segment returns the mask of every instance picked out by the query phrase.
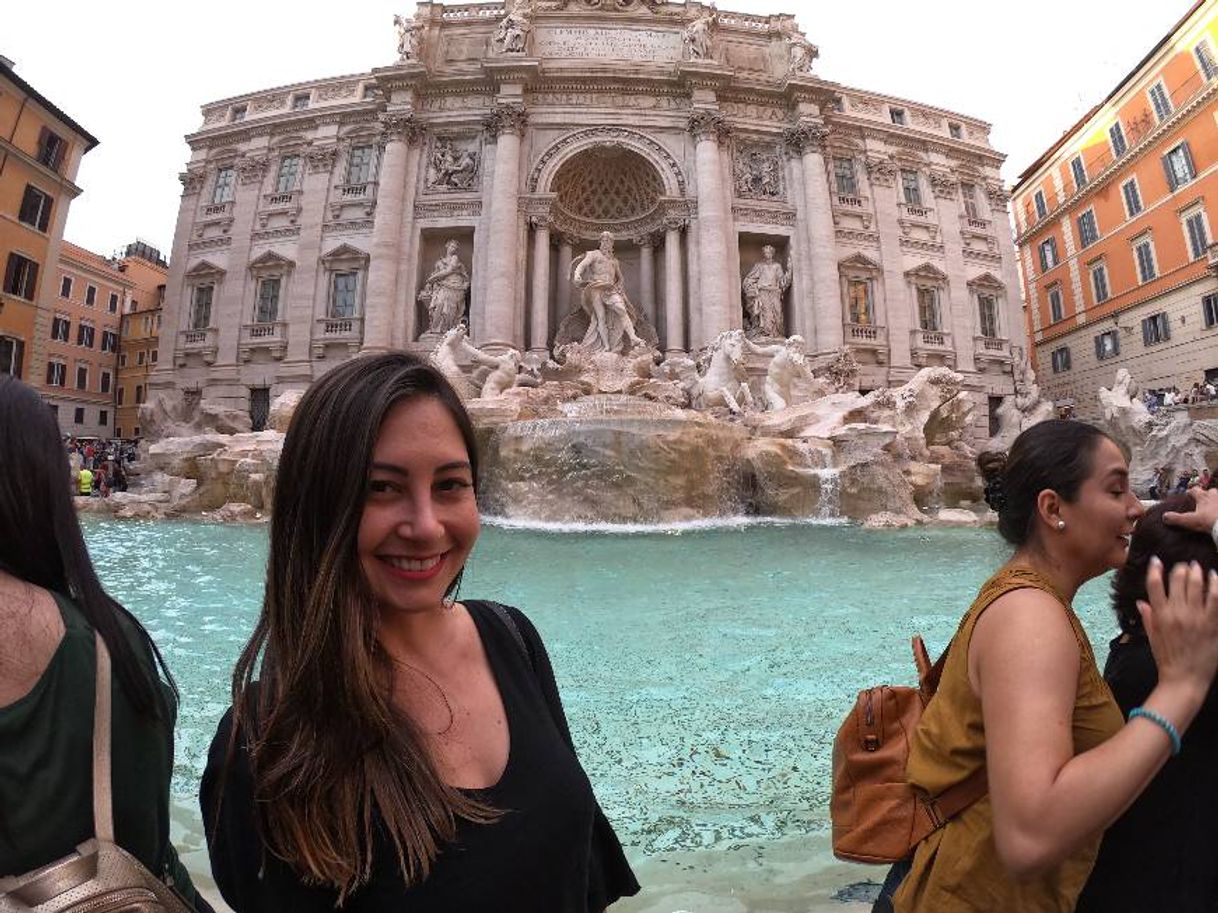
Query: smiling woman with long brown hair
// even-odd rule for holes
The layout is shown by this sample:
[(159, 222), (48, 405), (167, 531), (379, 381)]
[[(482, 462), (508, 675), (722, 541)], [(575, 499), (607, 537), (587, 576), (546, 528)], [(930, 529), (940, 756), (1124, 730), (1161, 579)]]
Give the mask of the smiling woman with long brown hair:
[(320, 910), (342, 905), (363, 910), (597, 912), (639, 888), (575, 754), (546, 652), (535, 629), (520, 611), (477, 600), (454, 601), (462, 571), (479, 533), (476, 443), (461, 401), (439, 372), (410, 355), (392, 354), (351, 360), (326, 374), (302, 397), (285, 440), (277, 476), (265, 597), (261, 615), (233, 675), (233, 703), (213, 743), (200, 795), (213, 869), (223, 896), (237, 911)]

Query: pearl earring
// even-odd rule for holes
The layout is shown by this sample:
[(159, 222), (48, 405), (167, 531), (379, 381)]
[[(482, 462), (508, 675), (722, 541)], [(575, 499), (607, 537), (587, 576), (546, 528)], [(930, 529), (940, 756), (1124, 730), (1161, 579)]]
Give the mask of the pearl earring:
[(1064, 520), (1060, 519), (1057, 522), (1056, 526), (1059, 531), (1066, 529), (1066, 524)]

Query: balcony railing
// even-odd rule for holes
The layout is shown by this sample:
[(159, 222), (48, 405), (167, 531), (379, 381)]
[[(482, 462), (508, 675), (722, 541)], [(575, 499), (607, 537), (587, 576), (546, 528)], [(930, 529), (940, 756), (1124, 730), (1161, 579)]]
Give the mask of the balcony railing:
[(341, 184), (336, 187), (338, 197), (340, 200), (361, 201), (366, 199), (370, 199), (375, 196), (376, 182), (365, 182), (363, 183)]
[(234, 204), (231, 200), (226, 202), (207, 204), (202, 207), (202, 216), (205, 218), (215, 218), (227, 216), (232, 214)]
[(961, 214), (961, 222), (964, 227), (971, 230), (987, 234), (992, 234), (992, 224), (990, 220), (970, 216)]
[(272, 193), (264, 194), (264, 208), (283, 208), (290, 207), (298, 201), (301, 195), (301, 190), (292, 190), (294, 191)]
[(845, 326), (845, 333), (847, 344), (860, 347), (875, 348), (888, 348), (887, 331), (886, 327), (870, 324), (848, 323)]
[(906, 218), (920, 221), (929, 222), (934, 221), (934, 209), (927, 206), (902, 202), (900, 206), (901, 211)]
[(911, 348), (915, 350), (946, 351), (952, 351), (952, 338), (950, 332), (936, 330), (916, 329), (911, 331)]
[(856, 209), (861, 210), (866, 208), (867, 198), (859, 195), (845, 194), (840, 193), (835, 195), (836, 204), (839, 208), (846, 209)]
[(218, 331), (216, 327), (197, 329), (187, 329), (179, 332), (178, 344), (179, 364), (184, 356), (190, 354), (200, 354), (206, 364), (213, 364), (216, 358)]
[(286, 353), (288, 333), (288, 323), (284, 321), (258, 322), (242, 325), (239, 345), (240, 355), (243, 361), (248, 361), (256, 349), (268, 349), (274, 358), (282, 358)]
[(352, 354), (357, 352), (363, 337), (362, 327), (363, 319), (360, 315), (349, 317), (325, 317), (317, 319), (312, 344), (314, 357), (320, 358), (325, 357), (326, 346), (332, 344), (340, 345), (345, 343)]
[(974, 339), (974, 355), (976, 360), (987, 360), (997, 362), (1009, 362), (1011, 358), (1009, 339), (1000, 337), (977, 335)]

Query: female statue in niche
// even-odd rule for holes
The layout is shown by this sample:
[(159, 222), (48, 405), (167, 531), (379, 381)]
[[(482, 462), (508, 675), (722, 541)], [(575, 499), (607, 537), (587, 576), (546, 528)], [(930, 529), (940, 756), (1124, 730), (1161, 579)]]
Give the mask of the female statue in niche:
[(750, 338), (766, 337), (785, 338), (782, 297), (790, 285), (792, 276), (789, 257), (786, 268), (775, 260), (775, 247), (767, 244), (762, 248), (763, 258), (754, 265), (743, 281), (743, 291), (746, 302), (747, 334)]
[(466, 294), (471, 284), (467, 269), (458, 256), (458, 242), (454, 238), (446, 243), (444, 256), (437, 260), (419, 295), (419, 300), (427, 304), (429, 319), (428, 333), (443, 334), (454, 327), (464, 315)]

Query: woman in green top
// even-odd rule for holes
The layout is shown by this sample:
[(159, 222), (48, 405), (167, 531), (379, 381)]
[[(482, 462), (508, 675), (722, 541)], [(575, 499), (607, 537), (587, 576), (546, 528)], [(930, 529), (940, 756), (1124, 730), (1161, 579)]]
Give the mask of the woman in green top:
[(65, 479), (71, 475), (55, 418), (36, 391), (11, 376), (0, 375), (0, 604), (0, 876), (20, 875), (63, 857), (92, 836), (92, 739), (96, 664), (95, 631), (103, 638), (113, 659), (112, 786), (116, 842), (203, 912), (211, 909), (196, 894), (169, 840), (168, 794), (173, 762), (173, 730), (177, 706), (177, 691), (154, 643), (139, 622), (104, 591), (91, 564)]

